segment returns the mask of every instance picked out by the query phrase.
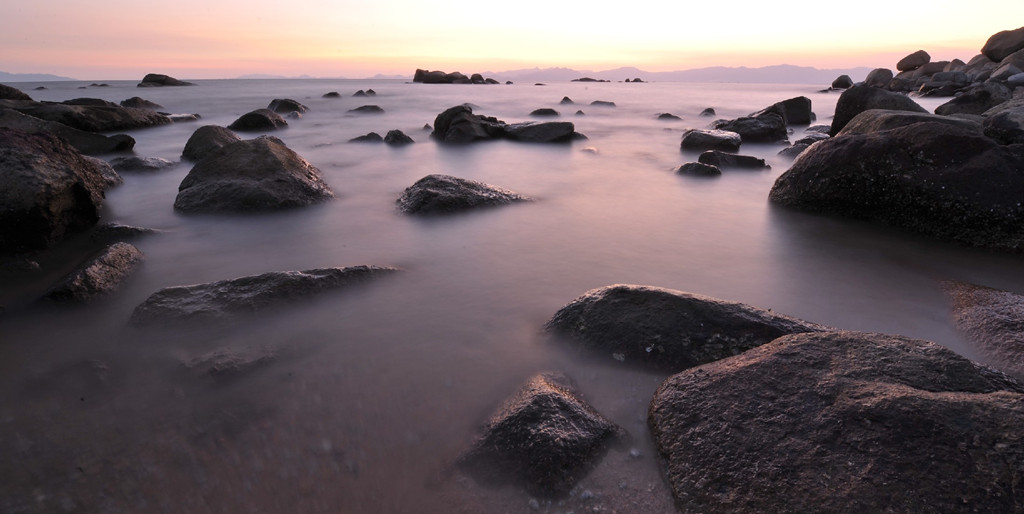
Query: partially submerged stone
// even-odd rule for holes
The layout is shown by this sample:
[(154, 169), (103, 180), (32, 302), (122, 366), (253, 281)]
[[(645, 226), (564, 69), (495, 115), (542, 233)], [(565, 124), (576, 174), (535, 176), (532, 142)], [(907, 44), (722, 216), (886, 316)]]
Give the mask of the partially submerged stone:
[(201, 127), (194, 132), (187, 141), (182, 153), (182, 157), (194, 161), (200, 160), (205, 156), (222, 147), (241, 140), (239, 136), (229, 129), (224, 127), (213, 125), (207, 125)]
[(710, 150), (718, 150), (728, 152), (735, 152), (739, 150), (742, 142), (742, 138), (740, 134), (732, 131), (720, 130), (689, 129), (683, 132), (680, 145), (681, 150), (701, 151)]
[(714, 150), (709, 150), (702, 153), (698, 158), (698, 162), (715, 166), (719, 168), (752, 169), (771, 169), (764, 159), (751, 156), (742, 155)]
[(245, 114), (232, 123), (226, 128), (236, 131), (268, 131), (277, 130), (288, 126), (288, 122), (277, 113), (269, 109), (258, 109)]
[(509, 190), (484, 183), (447, 175), (434, 174), (426, 176), (405, 190), (397, 202), (399, 209), (406, 214), (428, 215), (445, 214), (483, 207), (490, 207), (531, 200), (529, 198)]
[(72, 273), (46, 294), (45, 298), (52, 301), (82, 303), (113, 294), (143, 260), (143, 254), (139, 249), (128, 243), (120, 242), (108, 246), (97, 256)]
[(135, 139), (125, 134), (105, 135), (77, 129), (63, 123), (45, 120), (24, 114), (14, 109), (0, 109), (0, 127), (13, 129), (28, 133), (41, 134), (45, 133), (59, 136), (80, 152), (89, 155), (94, 155), (133, 150)]
[(690, 162), (682, 165), (676, 169), (676, 173), (681, 175), (700, 176), (718, 176), (722, 174), (721, 169), (714, 165), (697, 162)]

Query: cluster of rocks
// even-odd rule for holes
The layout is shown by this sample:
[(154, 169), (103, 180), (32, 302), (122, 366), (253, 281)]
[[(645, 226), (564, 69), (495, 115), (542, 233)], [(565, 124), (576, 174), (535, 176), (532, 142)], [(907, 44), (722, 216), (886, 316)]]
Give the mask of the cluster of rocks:
[(470, 76), (457, 72), (430, 71), (421, 69), (417, 69), (414, 75), (413, 82), (431, 84), (500, 84), (497, 80), (489, 78), (484, 78), (480, 73), (475, 73)]
[(565, 143), (586, 138), (577, 132), (572, 122), (551, 122), (537, 123), (529, 122), (509, 124), (494, 117), (473, 114), (471, 105), (464, 104), (449, 108), (436, 116), (431, 137), (439, 142), (460, 144), (481, 141), (502, 139), (522, 142), (545, 143)]

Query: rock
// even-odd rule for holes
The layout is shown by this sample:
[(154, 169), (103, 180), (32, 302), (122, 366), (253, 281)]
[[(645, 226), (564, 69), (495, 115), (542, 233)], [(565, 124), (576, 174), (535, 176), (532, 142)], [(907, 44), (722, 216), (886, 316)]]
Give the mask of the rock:
[(317, 269), (302, 271), (283, 271), (195, 285), (170, 287), (159, 290), (134, 309), (129, 322), (135, 326), (159, 324), (176, 325), (187, 323), (228, 322), (243, 315), (257, 313), (270, 308), (292, 303), (297, 300), (329, 291), (352, 287), (376, 278), (396, 272), (396, 268), (372, 266), (352, 266), (354, 267)]
[(712, 129), (729, 131), (739, 133), (743, 142), (774, 142), (786, 140), (788, 135), (786, 122), (782, 115), (777, 112), (771, 111), (756, 117), (743, 117), (732, 120), (717, 120), (710, 125)]
[(559, 310), (546, 324), (546, 331), (574, 343), (578, 346), (616, 360), (660, 371), (672, 373), (741, 353), (786, 334), (822, 330), (827, 327), (776, 314), (747, 305), (663, 288), (633, 285), (614, 285), (588, 291)]
[(0, 84), (0, 100), (34, 101), (29, 95), (16, 88), (2, 84)]
[(897, 336), (848, 332), (819, 332), (785, 336), (744, 354), (685, 371), (666, 380), (655, 394), (648, 412), (648, 424), (680, 512), (954, 512), (966, 509), (982, 512), (1012, 512), (1020, 509), (1022, 501), (1015, 488), (1024, 457), (1019, 427), (1024, 420), (1024, 386), (1006, 375), (971, 362), (934, 343)]
[(366, 92), (363, 90), (358, 90), (351, 96), (356, 97), (364, 97), (368, 96)]
[(129, 157), (118, 157), (110, 161), (110, 163), (116, 171), (121, 172), (129, 171), (130, 172), (150, 172), (159, 171), (174, 166), (175, 163), (165, 159), (156, 157), (150, 158), (143, 158), (135, 156)]
[(280, 114), (288, 114), (293, 112), (304, 113), (308, 111), (308, 107), (292, 99), (274, 99), (266, 108)]
[(791, 159), (795, 159), (807, 149), (811, 146), (812, 143), (802, 142), (795, 142), (790, 146), (779, 151), (777, 155)]
[(977, 132), (981, 130), (981, 125), (973, 121), (960, 118), (908, 111), (876, 109), (871, 109), (857, 114), (836, 136), (859, 134), (865, 134), (902, 127), (925, 122), (953, 125), (968, 130)]
[(161, 109), (163, 108), (163, 106), (136, 96), (127, 99), (120, 102), (120, 106), (130, 108), (135, 108), (152, 110)]
[(718, 176), (722, 174), (721, 170), (717, 166), (696, 162), (690, 162), (682, 165), (676, 169), (676, 173), (680, 175), (701, 176)]
[(1015, 144), (1024, 144), (1024, 105), (1000, 111), (986, 117), (983, 123), (983, 130), (986, 135), (1004, 145)]
[(382, 142), (392, 146), (400, 146), (414, 143), (413, 139), (400, 130), (395, 129), (388, 132)]
[(340, 93), (336, 92), (337, 91), (332, 91), (322, 95), (322, 98), (339, 98), (341, 97)]
[(119, 242), (106, 247), (100, 254), (72, 273), (46, 294), (45, 298), (53, 301), (82, 303), (113, 294), (123, 282), (143, 260), (142, 252), (129, 243)]
[(769, 113), (776, 113), (781, 115), (787, 124), (798, 125), (809, 125), (814, 119), (814, 115), (812, 111), (812, 103), (810, 99), (801, 95), (800, 97), (791, 98), (774, 104), (758, 112), (750, 114), (749, 117), (753, 118), (757, 118)]
[(982, 48), (981, 52), (989, 59), (995, 62), (999, 62), (1015, 52), (1024, 49), (1024, 27), (1011, 30), (1005, 30), (992, 35), (986, 42)]
[(524, 142), (568, 142), (584, 137), (574, 131), (574, 125), (570, 122), (520, 123), (511, 125), (492, 117), (473, 114), (472, 107), (466, 104), (447, 109), (436, 117), (431, 137), (443, 143), (466, 143), (483, 140), (506, 139)]
[(1024, 86), (1024, 73), (1018, 73), (1007, 78), (1007, 85), (1012, 88), (1016, 88)]
[(145, 109), (126, 108), (107, 102), (100, 104), (83, 104), (22, 102), (17, 105), (6, 105), (22, 113), (41, 119), (64, 124), (79, 130), (90, 132), (105, 132), (143, 128), (172, 123), (168, 117)]
[(189, 138), (182, 152), (182, 157), (194, 161), (198, 161), (218, 149), (226, 145), (242, 140), (239, 136), (230, 130), (226, 128), (214, 125), (206, 125), (196, 130)]
[(935, 113), (941, 115), (964, 114), (981, 114), (991, 108), (1008, 100), (1012, 97), (1012, 90), (1003, 84), (988, 82), (973, 86), (961, 94), (935, 109)]
[(172, 114), (170, 113), (159, 113), (168, 117), (171, 121), (175, 123), (184, 122), (190, 122), (197, 121), (201, 119), (201, 115), (193, 113)]
[(569, 97), (565, 96), (560, 102), (561, 105), (571, 105), (575, 103), (569, 98)]
[(123, 179), (111, 165), (106, 161), (95, 157), (83, 155), (82, 158), (93, 163), (93, 164), (99, 172), (104, 184), (104, 189), (109, 189), (123, 184)]
[(547, 108), (541, 108), (535, 110), (530, 113), (531, 116), (542, 117), (556, 117), (560, 115), (555, 109)]
[(221, 348), (211, 352), (195, 357), (183, 363), (186, 368), (197, 372), (200, 376), (207, 377), (217, 380), (226, 380), (246, 374), (268, 365), (278, 357), (277, 352), (271, 349), (263, 348), (253, 348), (245, 350), (239, 350), (232, 348)]
[(931, 57), (925, 50), (919, 50), (906, 56), (897, 63), (896, 68), (899, 71), (913, 71), (930, 62)]
[(334, 194), (322, 178), (319, 170), (289, 148), (279, 139), (269, 136), (262, 136), (256, 139), (238, 141), (215, 150), (197, 163), (181, 183), (174, 204), (175, 209), (184, 212), (240, 212), (276, 210), (311, 205), (333, 198)]
[(716, 113), (715, 109), (709, 107), (702, 110), (699, 116), (704, 117), (712, 117), (716, 115)]
[(92, 155), (129, 151), (134, 147), (135, 141), (131, 136), (120, 134), (108, 136), (91, 132), (80, 130), (58, 122), (44, 120), (23, 114), (15, 110), (0, 108), (0, 127), (18, 130), (23, 132), (37, 134), (45, 133), (55, 135), (66, 141), (73, 147), (83, 154)]
[(353, 143), (384, 143), (384, 138), (375, 132), (370, 132), (370, 133), (350, 139), (348, 142)]
[(831, 84), (831, 88), (836, 89), (847, 89), (853, 86), (853, 82), (852, 78), (848, 75), (843, 74), (836, 78)]
[(271, 131), (288, 127), (287, 121), (275, 112), (268, 109), (258, 109), (245, 114), (232, 123), (227, 128), (232, 130), (241, 132), (254, 131)]
[(598, 412), (580, 397), (567, 377), (560, 374), (547, 373), (533, 376), (492, 416), (470, 448), (462, 453), (456, 461), (456, 466), (485, 484), (500, 484), (511, 482), (523, 487), (531, 494), (544, 497), (560, 497), (566, 495), (598, 462), (609, 446), (623, 437), (625, 432)]
[(385, 112), (384, 109), (376, 105), (364, 105), (347, 111), (348, 113), (361, 114), (382, 114)]
[(504, 130), (504, 137), (510, 140), (529, 143), (566, 143), (578, 139), (586, 139), (586, 137), (575, 132), (573, 122), (554, 122), (536, 123), (528, 122), (505, 125)]
[(150, 87), (173, 86), (190, 86), (195, 84), (179, 80), (169, 76), (161, 74), (151, 74), (146, 75), (143, 79), (136, 87)]
[(943, 288), (952, 301), (953, 320), (957, 328), (991, 365), (1018, 378), (1024, 377), (1024, 326), (1020, 322), (1024, 317), (1024, 296), (1010, 292), (956, 281), (943, 282)]
[(866, 220), (974, 246), (1013, 251), (1024, 251), (1024, 208), (1020, 203), (1024, 193), (1024, 147), (1001, 145), (972, 128), (936, 122), (924, 122), (877, 132), (837, 136), (816, 145), (803, 154), (788, 171), (778, 178), (770, 193), (771, 201), (803, 210)]
[(735, 152), (739, 150), (742, 142), (742, 137), (739, 133), (723, 130), (714, 130), (688, 129), (683, 133), (680, 145), (680, 149), (684, 151), (689, 150), (697, 151), (714, 150), (718, 150), (728, 152)]
[(474, 74), (468, 77), (464, 74), (457, 72), (446, 73), (442, 71), (429, 71), (421, 69), (417, 69), (414, 75), (413, 82), (432, 84), (497, 84), (498, 81), (491, 79), (485, 79), (481, 74)]
[(611, 108), (616, 107), (616, 103), (609, 101), (605, 101), (597, 100), (590, 103), (591, 106), (602, 107), (609, 107)]
[(891, 70), (883, 68), (878, 68), (870, 71), (865, 79), (864, 84), (871, 87), (881, 88), (885, 88), (893, 78), (893, 74)]
[(1022, 70), (1014, 64), (1003, 64), (990, 74), (989, 80), (994, 81), (1008, 81), (1009, 78), (1018, 74), (1022, 73)]
[(158, 230), (115, 223), (104, 223), (96, 226), (90, 233), (90, 239), (95, 242), (106, 245), (147, 235), (151, 235), (159, 232)]
[(770, 166), (766, 164), (765, 160), (757, 157), (728, 153), (716, 150), (709, 150), (702, 153), (698, 158), (698, 162), (705, 164), (713, 165), (719, 168), (761, 169), (770, 169)]
[(842, 93), (837, 103), (829, 135), (835, 136), (851, 120), (857, 115), (866, 110), (873, 109), (899, 110), (925, 113), (929, 112), (904, 94), (896, 93), (865, 85), (856, 85)]
[(0, 127), (0, 228), (0, 253), (18, 253), (47, 248), (69, 235), (93, 227), (98, 220), (106, 185), (103, 168), (94, 161), (87, 159), (62, 139), (48, 134), (30, 134)]
[(657, 117), (658, 120), (665, 121), (678, 121), (682, 120), (682, 118), (673, 114), (669, 113), (660, 113)]
[(943, 72), (946, 67), (950, 65), (950, 61), (939, 61), (935, 62), (930, 62), (923, 65), (916, 70), (913, 71), (911, 77), (915, 79), (922, 79), (931, 77), (937, 73)]
[(474, 181), (451, 176), (434, 174), (426, 176), (405, 190), (396, 202), (400, 210), (406, 214), (427, 215), (447, 214), (477, 208), (504, 205), (515, 202), (528, 201), (532, 199), (506, 189)]

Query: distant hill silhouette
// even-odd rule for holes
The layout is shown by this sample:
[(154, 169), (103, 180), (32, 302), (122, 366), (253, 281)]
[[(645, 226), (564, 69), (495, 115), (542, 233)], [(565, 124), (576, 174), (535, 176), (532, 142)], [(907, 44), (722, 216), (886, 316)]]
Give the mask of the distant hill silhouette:
[(49, 74), (29, 73), (11, 73), (0, 71), (0, 82), (34, 82), (57, 81), (74, 81), (78, 79)]
[(484, 75), (502, 80), (537, 82), (561, 82), (583, 77), (608, 80), (617, 82), (639, 78), (645, 81), (668, 82), (705, 82), (822, 84), (827, 87), (837, 77), (844, 74), (848, 75), (855, 81), (862, 80), (872, 68), (863, 67), (840, 69), (821, 69), (810, 67), (787, 65), (775, 65), (757, 68), (741, 67), (710, 67), (686, 70), (665, 72), (649, 72), (633, 67), (625, 67), (602, 71), (580, 70), (565, 68), (536, 68), (484, 73)]

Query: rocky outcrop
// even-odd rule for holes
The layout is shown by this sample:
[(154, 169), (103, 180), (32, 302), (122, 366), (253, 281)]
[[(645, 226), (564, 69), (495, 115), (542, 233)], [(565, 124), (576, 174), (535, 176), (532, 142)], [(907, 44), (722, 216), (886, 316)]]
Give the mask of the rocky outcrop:
[(569, 379), (563, 375), (548, 373), (534, 376), (519, 389), (484, 426), (482, 433), (472, 445), (457, 458), (456, 466), (482, 483), (497, 485), (511, 483), (524, 487), (530, 494), (546, 497), (564, 496), (596, 465), (609, 446), (624, 436), (625, 432), (599, 413), (579, 396)]
[(214, 125), (206, 125), (196, 130), (187, 141), (182, 153), (182, 157), (194, 161), (199, 161), (207, 155), (220, 148), (227, 145), (242, 140), (239, 136), (229, 129)]
[(995, 367), (1019, 378), (1024, 377), (1024, 304), (1024, 296), (1010, 292), (962, 282), (951, 282), (943, 283), (945, 292), (951, 299), (953, 321), (958, 329), (975, 349), (984, 357), (986, 362)]
[(680, 148), (683, 151), (694, 151), (717, 150), (728, 152), (735, 152), (739, 150), (743, 139), (739, 133), (722, 130), (687, 129), (683, 134), (681, 139)]
[(8, 107), (30, 116), (44, 120), (60, 123), (82, 131), (93, 132), (104, 132), (152, 127), (172, 123), (167, 116), (144, 109), (128, 108), (107, 102), (89, 103), (79, 101), (72, 103), (28, 102), (5, 101), (6, 105), (0, 102), (0, 107)]
[(304, 113), (308, 111), (308, 107), (292, 99), (275, 99), (270, 102), (267, 108), (268, 109), (280, 114), (288, 114), (293, 112)]
[(698, 158), (698, 162), (705, 164), (712, 165), (720, 169), (725, 168), (748, 169), (771, 169), (764, 159), (751, 156), (741, 155), (714, 150), (709, 150), (702, 153)]
[(877, 68), (868, 73), (863, 84), (870, 87), (883, 88), (887, 87), (894, 77), (894, 76), (891, 70), (884, 68)]
[(1012, 54), (1020, 50), (1024, 49), (1024, 27), (1011, 30), (1005, 30), (992, 35), (983, 46), (981, 51), (986, 57), (995, 62), (1000, 62)]
[(405, 190), (397, 201), (399, 209), (406, 214), (427, 215), (447, 214), (482, 207), (490, 207), (531, 200), (529, 198), (509, 190), (495, 186), (452, 176), (435, 174), (426, 176)]
[(776, 112), (768, 112), (756, 117), (743, 117), (731, 120), (719, 120), (712, 123), (711, 128), (718, 130), (734, 132), (740, 134), (743, 142), (777, 142), (787, 139), (788, 133), (785, 120), (782, 115)]
[(47, 293), (45, 298), (52, 301), (82, 303), (113, 294), (125, 280), (143, 260), (143, 254), (139, 249), (128, 243), (120, 242), (106, 247), (100, 254), (75, 271)]
[(384, 143), (392, 146), (401, 146), (414, 143), (415, 141), (409, 136), (400, 130), (396, 129), (388, 131), (383, 140)]
[(61, 240), (66, 236), (94, 226), (98, 220), (106, 185), (103, 169), (99, 164), (84, 157), (66, 142), (50, 134), (30, 134), (0, 127), (0, 253), (16, 253), (45, 248)]
[(281, 140), (270, 136), (262, 136), (255, 139), (235, 142), (213, 151), (197, 163), (181, 183), (174, 204), (174, 209), (185, 212), (245, 212), (274, 210), (306, 206), (333, 198), (334, 194), (323, 179), (318, 169), (286, 146)]
[(896, 93), (865, 85), (856, 85), (842, 93), (837, 103), (829, 135), (835, 136), (851, 120), (857, 115), (864, 111), (871, 109), (899, 110), (925, 113), (929, 112), (904, 94)]
[(1024, 441), (1018, 429), (1024, 418), (1024, 385), (1003, 374), (971, 362), (934, 343), (895, 336), (847, 332), (820, 332), (785, 336), (740, 355), (679, 373), (662, 383), (649, 406), (648, 423), (680, 512), (953, 512), (967, 510), (982, 512), (1015, 512), (1024, 509), (1024, 498), (1017, 489), (1024, 464)]
[(414, 75), (413, 82), (431, 84), (498, 84), (498, 81), (490, 78), (485, 78), (479, 74), (475, 74), (468, 76), (459, 72), (454, 72), (448, 73), (441, 71), (430, 71), (422, 69), (417, 69)]
[(540, 108), (536, 109), (530, 113), (530, 116), (541, 117), (556, 117), (560, 115), (555, 109), (549, 108)]
[(747, 305), (669, 289), (634, 285), (614, 285), (588, 291), (559, 310), (546, 324), (547, 332), (588, 351), (595, 352), (615, 360), (659, 371), (672, 373), (741, 353), (786, 334), (823, 330), (827, 327), (770, 312)]
[(81, 153), (91, 155), (130, 151), (135, 146), (135, 140), (131, 136), (120, 134), (109, 136), (80, 130), (64, 124), (52, 121), (48, 121), (24, 114), (12, 109), (0, 109), (0, 127), (18, 130), (23, 132), (37, 134), (50, 134), (60, 137)]
[(1003, 146), (973, 128), (934, 122), (923, 122), (884, 131), (838, 136), (816, 144), (797, 159), (789, 170), (778, 178), (770, 193), (771, 201), (803, 210), (867, 220), (969, 245), (1011, 251), (1024, 251), (1024, 159), (1024, 147), (1016, 145)]
[(195, 285), (164, 288), (151, 295), (133, 311), (129, 322), (134, 325), (141, 325), (220, 322), (278, 307), (313, 295), (355, 286), (376, 278), (396, 272), (396, 268), (372, 266), (352, 266), (354, 267), (273, 272), (221, 281)]
[(574, 131), (574, 125), (570, 122), (520, 123), (511, 125), (492, 117), (474, 114), (471, 106), (464, 104), (447, 109), (435, 118), (434, 127), (431, 137), (443, 143), (467, 143), (485, 140), (506, 139), (524, 142), (553, 143), (569, 142), (584, 137)]
[(190, 82), (182, 81), (164, 74), (147, 74), (137, 86), (138, 87), (151, 87), (174, 86), (187, 86), (196, 85)]
[(906, 56), (897, 63), (896, 68), (899, 72), (916, 70), (919, 68), (930, 62), (931, 57), (925, 50), (919, 50)]
[(18, 89), (13, 87), (2, 84), (0, 84), (0, 100), (34, 101), (29, 95)]
[(288, 125), (287, 121), (275, 112), (269, 109), (258, 109), (245, 114), (232, 123), (227, 128), (232, 130), (241, 132), (256, 131), (272, 131), (287, 127)]

